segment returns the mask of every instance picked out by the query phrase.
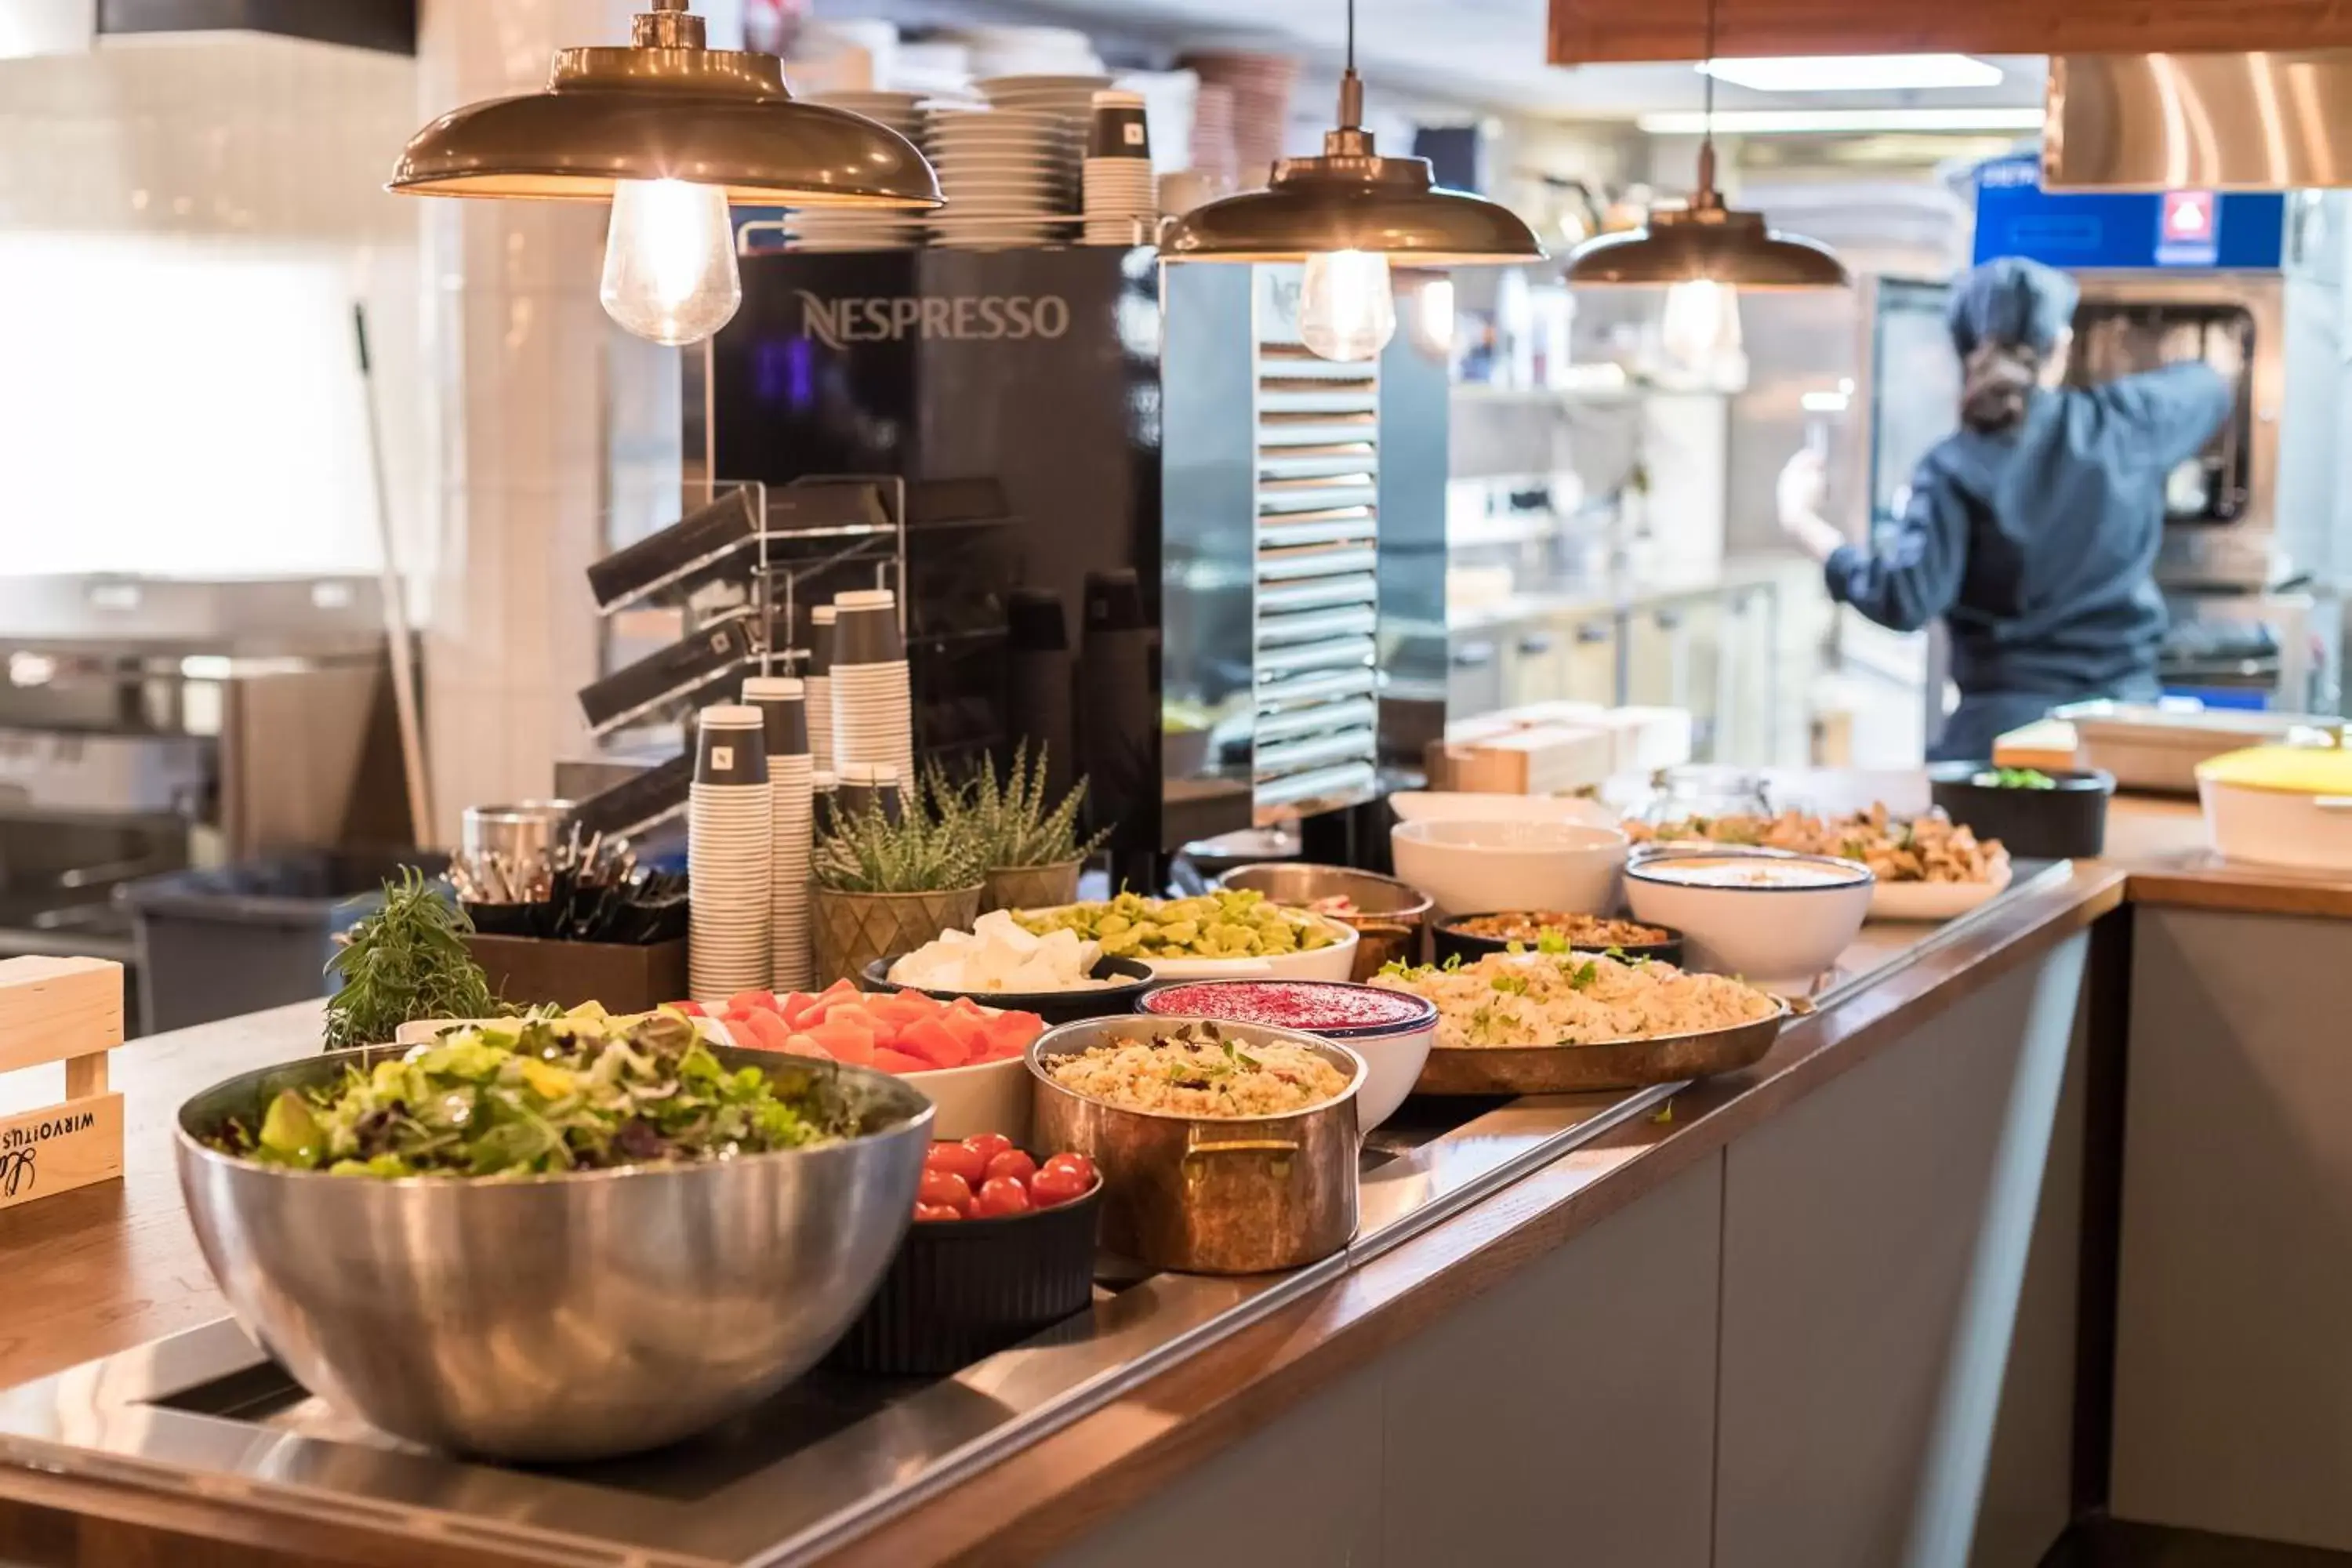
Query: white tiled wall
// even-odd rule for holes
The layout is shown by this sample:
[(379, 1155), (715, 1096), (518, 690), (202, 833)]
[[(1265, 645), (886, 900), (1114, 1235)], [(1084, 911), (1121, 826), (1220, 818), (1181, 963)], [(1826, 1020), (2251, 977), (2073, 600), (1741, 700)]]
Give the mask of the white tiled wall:
[(383, 54), (246, 35), (105, 46), (89, 54), (0, 60), (0, 572), (142, 572), (205, 576), (373, 569), (379, 555), (351, 308), (363, 300), (371, 317), (391, 506), (411, 553), (425, 544), (415, 207), (380, 187), (416, 115), (416, 63)]

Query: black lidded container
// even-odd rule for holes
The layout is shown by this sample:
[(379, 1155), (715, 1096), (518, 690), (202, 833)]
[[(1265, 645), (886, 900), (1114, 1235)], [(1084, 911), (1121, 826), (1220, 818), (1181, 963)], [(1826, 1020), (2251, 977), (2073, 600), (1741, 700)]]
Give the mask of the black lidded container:
[(1998, 772), (1992, 763), (1962, 761), (1931, 764), (1927, 770), (1932, 803), (1957, 823), (1968, 826), (1979, 840), (1998, 839), (2014, 858), (2045, 859), (2096, 857), (2102, 855), (2108, 803), (2116, 785), (2112, 773), (2096, 770), (2048, 773), (2055, 788), (2014, 787), (1976, 783), (1977, 778)]
[[(1457, 953), (1465, 966), (1491, 953), (1507, 952), (1511, 944), (1507, 939), (1476, 934), (1460, 929), (1462, 923), (1504, 910), (1444, 917), (1433, 921), (1431, 928), (1435, 961), (1441, 963)], [(1681, 966), (1685, 961), (1685, 933), (1671, 927), (1653, 926), (1667, 934), (1663, 942), (1634, 944), (1616, 944), (1616, 950), (1628, 959), (1642, 959)], [(1588, 954), (1611, 952), (1611, 947), (1576, 942), (1572, 950)], [(1521, 942), (1523, 950), (1533, 950), (1534, 943)]]
[(896, 1376), (940, 1375), (969, 1366), (1082, 1311), (1091, 1303), (1102, 1183), (1085, 1196), (1064, 1205), (1003, 1217), (914, 1222), (874, 1297), (826, 1359), (829, 1365), (853, 1373)]

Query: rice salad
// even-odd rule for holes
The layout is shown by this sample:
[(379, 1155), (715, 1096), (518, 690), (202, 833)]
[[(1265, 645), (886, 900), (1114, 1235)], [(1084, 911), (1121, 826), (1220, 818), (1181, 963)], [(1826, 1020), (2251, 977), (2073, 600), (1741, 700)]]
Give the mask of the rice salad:
[(1519, 1047), (1594, 1044), (1700, 1033), (1762, 1020), (1775, 1014), (1782, 1005), (1771, 994), (1727, 976), (1689, 973), (1664, 963), (1584, 953), (1538, 951), (1489, 953), (1473, 963), (1414, 968), (1391, 964), (1370, 983), (1427, 997), (1439, 1007), (1438, 1048)]
[(1048, 1072), (1055, 1082), (1082, 1096), (1129, 1110), (1179, 1116), (1218, 1119), (1295, 1114), (1340, 1098), (1349, 1088), (1350, 1078), (1310, 1048), (1283, 1041), (1250, 1042), (1229, 1035), (1212, 1021), (1195, 1021), (1164, 1035), (1118, 1039), (1053, 1062)]

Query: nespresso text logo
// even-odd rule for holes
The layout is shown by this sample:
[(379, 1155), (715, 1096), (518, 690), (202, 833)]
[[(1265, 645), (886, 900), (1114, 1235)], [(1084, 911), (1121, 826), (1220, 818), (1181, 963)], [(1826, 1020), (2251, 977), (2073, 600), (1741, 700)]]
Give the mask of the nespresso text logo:
[(824, 299), (803, 289), (795, 290), (803, 306), (802, 335), (837, 349), (853, 342), (920, 340), (995, 340), (1056, 339), (1066, 334), (1071, 322), (1068, 303), (1060, 296), (873, 297)]

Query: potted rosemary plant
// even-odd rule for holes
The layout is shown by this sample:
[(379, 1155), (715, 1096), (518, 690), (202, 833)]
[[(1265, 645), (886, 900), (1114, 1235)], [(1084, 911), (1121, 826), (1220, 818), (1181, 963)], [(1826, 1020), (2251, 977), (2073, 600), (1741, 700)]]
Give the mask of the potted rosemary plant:
[(950, 929), (969, 929), (979, 914), (987, 856), (967, 821), (931, 815), (912, 803), (896, 821), (877, 803), (844, 818), (815, 847), (812, 863), (814, 959), (820, 985), (845, 976), (855, 984), (868, 962), (908, 952)]
[(1083, 777), (1056, 803), (1049, 803), (1048, 754), (1042, 745), (1033, 761), (1024, 740), (1016, 748), (1008, 775), (1000, 783), (992, 762), (961, 791), (954, 789), (936, 772), (929, 779), (929, 794), (941, 820), (966, 822), (986, 855), (982, 910), (1054, 906), (1076, 901), (1080, 869), (1110, 834), (1107, 827), (1081, 839), (1076, 826), (1087, 787)]

